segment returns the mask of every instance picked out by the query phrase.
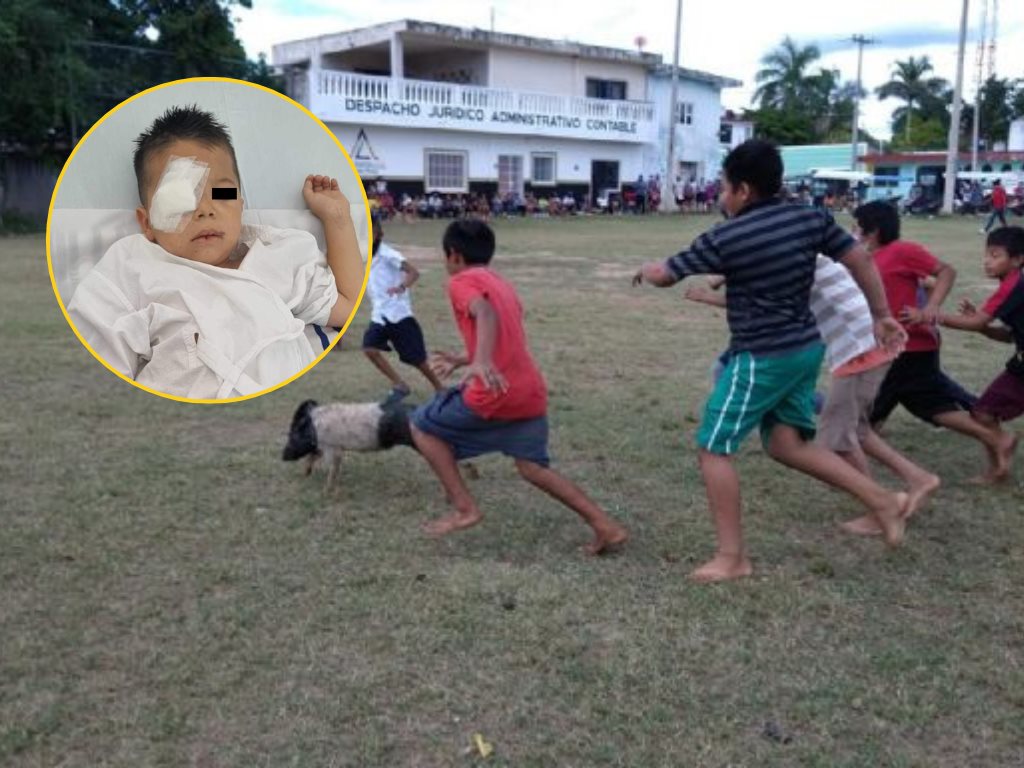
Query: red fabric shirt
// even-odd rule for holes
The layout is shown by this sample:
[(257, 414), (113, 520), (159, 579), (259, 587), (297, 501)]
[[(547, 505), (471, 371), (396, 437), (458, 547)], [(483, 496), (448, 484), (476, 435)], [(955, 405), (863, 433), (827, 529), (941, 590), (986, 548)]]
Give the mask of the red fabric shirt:
[(480, 416), (490, 419), (521, 420), (545, 415), (547, 408), (547, 391), (545, 382), (529, 351), (523, 321), (523, 309), (513, 285), (487, 267), (471, 267), (452, 276), (448, 284), (448, 292), (457, 326), (465, 344), (467, 355), (472, 361), (476, 351), (477, 337), (476, 319), (469, 314), (469, 306), (478, 298), (482, 297), (488, 301), (497, 315), (497, 334), (493, 354), (493, 364), (507, 382), (508, 388), (504, 393), (489, 389), (475, 376), (463, 388), (463, 400), (468, 407)]
[[(901, 311), (906, 307), (918, 307), (918, 288), (920, 279), (933, 275), (939, 270), (941, 263), (920, 244), (897, 240), (878, 249), (874, 254), (875, 263), (880, 273), (890, 310), (894, 317), (898, 318)], [(931, 351), (939, 348), (939, 336), (934, 326), (926, 324), (903, 324), (908, 336), (905, 351)]]
[(1002, 185), (998, 186), (994, 186), (992, 192), (992, 204), (994, 209), (999, 210), (1005, 209), (1007, 202), (1006, 192)]
[(1014, 269), (1002, 278), (999, 286), (995, 292), (990, 296), (983, 306), (981, 311), (990, 317), (995, 317), (1000, 307), (1015, 287), (1020, 280), (1021, 276), (1020, 270)]

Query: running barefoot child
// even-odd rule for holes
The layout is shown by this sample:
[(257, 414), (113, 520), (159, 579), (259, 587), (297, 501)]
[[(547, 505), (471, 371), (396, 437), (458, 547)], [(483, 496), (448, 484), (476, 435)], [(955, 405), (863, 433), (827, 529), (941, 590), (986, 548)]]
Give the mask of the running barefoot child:
[(431, 358), (435, 372), (443, 379), (460, 367), (465, 367), (459, 386), (440, 394), (414, 412), (411, 419), (414, 442), (440, 480), (455, 511), (423, 526), (427, 534), (439, 536), (476, 525), (483, 518), (457, 467), (457, 461), (496, 451), (512, 457), (522, 477), (575, 511), (594, 531), (595, 537), (585, 550), (595, 555), (626, 541), (628, 533), (573, 483), (549, 467), (546, 384), (529, 351), (523, 321), (523, 310), (514, 286), (489, 267), (496, 246), (492, 229), (483, 221), (466, 219), (451, 222), (442, 238), (446, 267), (449, 274), (448, 293), (457, 327), (465, 343), (466, 354), (442, 353)]
[(906, 495), (889, 492), (814, 441), (813, 393), (824, 350), (808, 301), (818, 252), (843, 262), (867, 297), (878, 342), (887, 348), (899, 344), (906, 335), (888, 311), (882, 288), (869, 256), (825, 211), (779, 200), (783, 168), (777, 147), (763, 140), (749, 140), (730, 152), (723, 164), (721, 204), (730, 219), (699, 236), (689, 248), (663, 262), (645, 262), (634, 278), (634, 284), (672, 285), (693, 273), (725, 275), (727, 314), (731, 335), (729, 362), (706, 406), (698, 436), (700, 466), (717, 532), (718, 546), (714, 558), (690, 574), (697, 581), (719, 581), (751, 575), (752, 569), (742, 537), (739, 479), (732, 458), (747, 434), (758, 425), (769, 454), (776, 460), (856, 496), (878, 520), (890, 545), (898, 545), (903, 539)]
[[(873, 201), (857, 208), (854, 213), (861, 241), (871, 253), (883, 283), (890, 311), (902, 318), (909, 337), (904, 351), (893, 363), (881, 385), (870, 418), (876, 430), (898, 405), (902, 405), (916, 417), (931, 424), (944, 427), (977, 440), (986, 450), (989, 468), (978, 480), (985, 483), (998, 482), (1006, 478), (1014, 444), (1013, 436), (1001, 430), (998, 424), (983, 424), (970, 415), (977, 401), (941, 369), (940, 339), (935, 323), (940, 307), (955, 279), (955, 270), (918, 244), (900, 239), (900, 219), (894, 207), (882, 201)], [(922, 308), (918, 306), (919, 282), (931, 276), (935, 276), (935, 284)]]
[[(1000, 280), (999, 286), (979, 311), (968, 301), (962, 301), (959, 314), (937, 313), (935, 319), (939, 325), (960, 330), (975, 331), (997, 340), (1015, 343), (1016, 351), (1007, 363), (1005, 368), (988, 387), (974, 405), (971, 416), (983, 426), (998, 431), (1000, 422), (1013, 420), (1024, 413), (1024, 281), (1021, 270), (1024, 265), (1024, 228), (1014, 226), (996, 229), (988, 235), (983, 263), (986, 276)], [(992, 481), (1003, 481), (1009, 476), (1009, 463), (1017, 443), (1017, 437), (1010, 434), (1001, 457), (1002, 461), (989, 476)], [(906, 309), (903, 316), (911, 323), (924, 321), (923, 313), (915, 309)]]
[[(826, 349), (825, 359), (831, 373), (830, 385), (820, 416), (817, 442), (834, 452), (863, 474), (870, 475), (869, 456), (881, 462), (905, 481), (908, 495), (905, 519), (916, 513), (940, 485), (940, 478), (914, 463), (872, 431), (869, 418), (876, 393), (899, 349), (887, 349), (877, 344), (867, 300), (848, 271), (842, 265), (827, 257), (818, 254), (814, 279), (810, 293), (810, 307)], [(727, 306), (722, 292), (700, 287), (689, 287), (684, 294), (687, 299), (720, 307)], [(881, 534), (881, 529), (871, 515), (841, 525), (848, 532), (863, 534)], [(708, 281), (713, 289), (725, 283), (723, 279), (716, 276)]]
[(393, 388), (383, 403), (390, 404), (401, 400), (411, 393), (410, 387), (392, 366), (383, 354), (393, 347), (401, 362), (418, 369), (437, 392), (444, 388), (429, 366), (423, 332), (412, 311), (410, 288), (419, 278), (419, 271), (403, 257), (401, 253), (383, 242), (383, 231), (379, 215), (372, 217), (372, 258), (367, 290), (372, 306), (371, 321), (364, 334), (362, 345), (364, 353), (377, 369), (387, 377)]

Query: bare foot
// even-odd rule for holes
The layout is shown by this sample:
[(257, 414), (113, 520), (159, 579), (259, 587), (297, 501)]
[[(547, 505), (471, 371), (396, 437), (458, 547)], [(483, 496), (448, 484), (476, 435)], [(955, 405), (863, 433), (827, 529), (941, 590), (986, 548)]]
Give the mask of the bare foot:
[(689, 578), (695, 582), (708, 583), (737, 579), (750, 576), (753, 571), (751, 563), (744, 554), (729, 554), (717, 553), (713, 559), (691, 572)]
[(583, 548), (586, 555), (595, 556), (608, 553), (621, 547), (629, 538), (629, 533), (625, 528), (616, 524), (614, 524), (605, 530), (596, 531), (596, 535), (593, 541)]
[(905, 519), (909, 502), (908, 494), (900, 492), (893, 494), (891, 503), (885, 507), (873, 510), (873, 515), (880, 526), (886, 542), (889, 546), (899, 546), (903, 540), (905, 529)]
[(840, 528), (846, 532), (856, 535), (867, 536), (877, 536), (882, 534), (882, 528), (874, 516), (870, 515), (865, 515), (860, 517), (841, 523)]
[(1008, 479), (1010, 475), (1010, 466), (1013, 456), (1018, 444), (1018, 438), (1014, 433), (1008, 432), (1002, 434), (999, 444), (996, 451), (996, 461), (995, 465), (990, 473), (994, 482), (1002, 482)]
[(466, 514), (455, 512), (423, 524), (422, 529), (427, 536), (434, 537), (440, 537), (456, 531), (471, 527), (479, 523), (483, 518), (480, 513)]
[(904, 516), (904, 520), (908, 519), (922, 509), (929, 499), (930, 495), (940, 487), (941, 483), (940, 478), (933, 474), (927, 473), (918, 481), (910, 484), (908, 491), (908, 500)]

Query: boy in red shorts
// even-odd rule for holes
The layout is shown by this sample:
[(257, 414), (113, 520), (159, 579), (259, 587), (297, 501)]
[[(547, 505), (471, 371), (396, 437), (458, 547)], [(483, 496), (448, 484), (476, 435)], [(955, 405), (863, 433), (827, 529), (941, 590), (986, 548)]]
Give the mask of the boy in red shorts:
[(448, 292), (455, 320), (465, 344), (465, 354), (436, 352), (431, 361), (435, 373), (443, 379), (462, 366), (466, 368), (458, 387), (440, 393), (411, 416), (413, 440), (441, 482), (455, 511), (424, 526), (427, 535), (440, 536), (478, 524), (483, 517), (459, 472), (457, 462), (487, 453), (500, 452), (513, 458), (522, 477), (578, 513), (596, 534), (586, 551), (595, 555), (626, 541), (629, 533), (578, 487), (551, 468), (548, 453), (547, 391), (545, 381), (529, 352), (523, 321), (523, 308), (512, 285), (489, 267), (495, 248), (495, 234), (485, 222), (467, 219), (451, 222), (442, 240), (446, 266), (449, 275)]

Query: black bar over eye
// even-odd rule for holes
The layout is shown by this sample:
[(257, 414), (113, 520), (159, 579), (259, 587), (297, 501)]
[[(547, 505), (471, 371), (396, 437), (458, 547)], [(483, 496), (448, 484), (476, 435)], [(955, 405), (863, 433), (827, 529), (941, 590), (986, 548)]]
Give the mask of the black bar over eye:
[(237, 188), (229, 187), (231, 188), (220, 188), (214, 187), (212, 190), (212, 199), (216, 200), (220, 199), (225, 200), (232, 200), (237, 199), (238, 193)]

